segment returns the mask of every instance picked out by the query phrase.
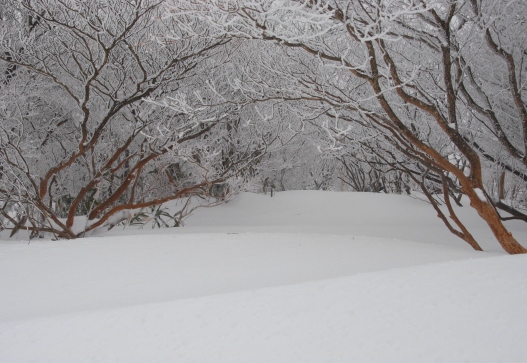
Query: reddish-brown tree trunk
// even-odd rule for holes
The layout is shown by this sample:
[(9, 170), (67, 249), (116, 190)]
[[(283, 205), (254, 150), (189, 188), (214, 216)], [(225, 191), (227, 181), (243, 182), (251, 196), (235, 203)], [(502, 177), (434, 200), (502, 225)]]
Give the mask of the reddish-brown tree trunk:
[(481, 200), (474, 190), (466, 191), (470, 199), (470, 204), (486, 222), (503, 249), (510, 254), (520, 254), (527, 253), (527, 249), (520, 244), (507, 229), (503, 224), (498, 214), (493, 206), (486, 202)]

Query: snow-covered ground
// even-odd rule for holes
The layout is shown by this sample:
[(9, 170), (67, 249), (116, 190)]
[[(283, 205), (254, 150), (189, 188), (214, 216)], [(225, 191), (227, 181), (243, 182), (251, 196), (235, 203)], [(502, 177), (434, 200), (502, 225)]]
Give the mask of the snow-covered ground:
[[(267, 196), (244, 193), (223, 206), (197, 210), (182, 229), (116, 229), (103, 235), (72, 241), (0, 241), (0, 362), (437, 362), (527, 362), (527, 256), (506, 256), (487, 230), (468, 206), (458, 212), (481, 245), (489, 252), (477, 252), (448, 232), (427, 203), (404, 196), (361, 193), (298, 191)], [(527, 223), (508, 224), (519, 241), (527, 241)]]

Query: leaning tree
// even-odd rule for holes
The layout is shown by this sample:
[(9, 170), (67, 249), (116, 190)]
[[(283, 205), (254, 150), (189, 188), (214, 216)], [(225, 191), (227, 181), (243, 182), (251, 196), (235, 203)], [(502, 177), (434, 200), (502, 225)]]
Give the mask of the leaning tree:
[[(373, 127), (395, 151), (422, 167), (410, 170), (410, 174), (420, 178), (431, 171), (448, 186), (453, 186), (469, 198), (470, 204), (488, 225), (503, 248), (510, 253), (523, 253), (527, 251), (504, 226), (493, 199), (486, 190), (487, 165), (498, 165), (504, 170), (517, 175), (525, 175), (527, 155), (525, 105), (525, 26), (524, 16), (527, 6), (524, 1), (516, 0), (502, 4), (491, 0), (436, 0), (432, 1), (416, 0), (287, 0), (283, 1), (245, 0), (172, 0), (171, 12), (185, 11), (188, 15), (207, 22), (223, 36), (275, 43), (297, 64), (283, 76), (290, 84), (295, 83), (296, 100), (303, 99), (324, 119), (331, 118)], [(342, 142), (351, 129), (341, 128), (335, 136), (335, 141)]]

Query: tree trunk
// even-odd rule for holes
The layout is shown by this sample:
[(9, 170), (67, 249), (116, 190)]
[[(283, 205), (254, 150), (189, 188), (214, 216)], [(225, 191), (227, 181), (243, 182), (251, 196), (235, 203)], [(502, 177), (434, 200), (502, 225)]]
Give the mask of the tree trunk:
[(502, 171), (501, 175), (500, 176), (498, 188), (498, 197), (500, 201), (505, 199), (505, 171)]
[(477, 196), (474, 190), (466, 194), (470, 197), (470, 204), (486, 222), (504, 250), (510, 254), (520, 254), (527, 253), (527, 249), (522, 246), (505, 227), (502, 222), (494, 207), (488, 203), (479, 199), (478, 194)]

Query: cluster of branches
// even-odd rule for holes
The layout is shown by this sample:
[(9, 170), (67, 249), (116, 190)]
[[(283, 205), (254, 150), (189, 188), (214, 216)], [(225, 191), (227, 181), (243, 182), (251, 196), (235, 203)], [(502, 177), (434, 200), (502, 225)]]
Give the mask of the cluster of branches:
[[(504, 219), (527, 219), (520, 209), (527, 179), (527, 103), (525, 99), (527, 62), (527, 4), (522, 0), (514, 0), (504, 3), (491, 0), (139, 0), (0, 0), (0, 223), (14, 231), (23, 227), (36, 233), (49, 232), (63, 238), (75, 238), (97, 228), (108, 228), (137, 210), (186, 196), (208, 194), (226, 182), (246, 186), (260, 178), (259, 189), (317, 188), (328, 189), (337, 180), (355, 190), (401, 193), (417, 187), (425, 194), (449, 229), (476, 249), (481, 249), (451, 208), (464, 194), (507, 253), (527, 252), (502, 223)], [(447, 208), (448, 216), (439, 208), (438, 195)], [(79, 227), (76, 222), (82, 214), (86, 221)]]
[(59, 238), (76, 238), (98, 228), (110, 228), (121, 221), (132, 218), (145, 208), (183, 197), (215, 195), (224, 196), (226, 187), (217, 187), (234, 178), (238, 183), (251, 177), (250, 166), (259, 161), (277, 137), (277, 129), (267, 120), (247, 125), (239, 120), (259, 117), (248, 105), (250, 101), (232, 91), (227, 95), (220, 94), (231, 89), (222, 69), (235, 45), (229, 38), (211, 36), (211, 28), (202, 21), (184, 16), (167, 17), (163, 0), (91, 0), (87, 1), (5, 0), (0, 2), (0, 227), (16, 232), (20, 229), (28, 230), (33, 236), (49, 233)]
[[(278, 2), (259, 0), (220, 0), (210, 1), (180, 0), (172, 2), (171, 12), (183, 11), (190, 16), (205, 21), (220, 34), (235, 39), (250, 39), (260, 47), (263, 43), (272, 44), (285, 58), (279, 65), (273, 64), (273, 70), (282, 80), (281, 96), (298, 103), (303, 100), (305, 119), (316, 122), (328, 131), (332, 139), (325, 149), (333, 152), (347, 148), (359, 140), (371, 168), (373, 160), (404, 175), (430, 195), (446, 189), (445, 195), (467, 195), (471, 205), (488, 225), (503, 248), (510, 253), (523, 253), (527, 251), (504, 226), (498, 208), (502, 207), (518, 215), (522, 213), (489, 194), (489, 170), (501, 170), (524, 180), (527, 169), (527, 109), (525, 97), (527, 62), (527, 4), (521, 0), (498, 2), (491, 0), (394, 0), (287, 0)], [(459, 229), (454, 229), (443, 216), (449, 228), (475, 247), (479, 248), (466, 229), (458, 224), (455, 215), (450, 216)], [(256, 74), (251, 80), (258, 82)]]

